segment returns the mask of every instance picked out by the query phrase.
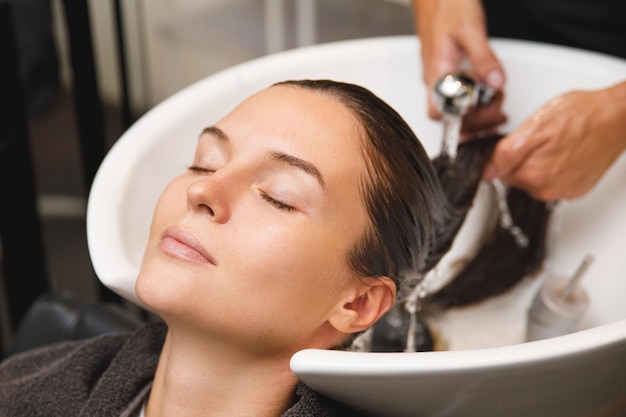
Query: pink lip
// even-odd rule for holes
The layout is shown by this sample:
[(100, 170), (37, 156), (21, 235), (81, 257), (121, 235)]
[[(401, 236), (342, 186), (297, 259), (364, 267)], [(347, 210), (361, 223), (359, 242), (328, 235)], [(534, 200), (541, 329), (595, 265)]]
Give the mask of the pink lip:
[(169, 227), (163, 234), (159, 243), (159, 248), (166, 253), (170, 255), (181, 259), (210, 264), (217, 265), (216, 261), (206, 250), (200, 243), (193, 234), (178, 227)]

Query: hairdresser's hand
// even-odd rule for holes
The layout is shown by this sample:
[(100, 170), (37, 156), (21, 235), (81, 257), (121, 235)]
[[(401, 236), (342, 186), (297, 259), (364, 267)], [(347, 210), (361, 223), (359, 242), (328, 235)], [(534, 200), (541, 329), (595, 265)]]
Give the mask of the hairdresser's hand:
[(626, 81), (606, 89), (593, 91), (574, 91), (554, 98), (530, 117), (516, 130), (504, 138), (497, 144), (490, 163), (484, 173), (486, 179), (497, 178), (526, 191), (536, 198), (546, 201), (578, 198), (591, 189), (626, 148)]
[[(413, 0), (415, 24), (420, 41), (424, 81), (431, 93), (436, 82), (442, 75), (458, 72), (463, 61), (467, 60), (473, 69), (470, 75), (479, 81), (484, 83), (500, 93), (505, 83), (505, 75), (504, 70), (488, 43), (484, 11), (480, 0)], [(464, 117), (463, 134), (470, 136), (477, 132), (491, 130), (507, 120), (501, 108), (502, 97), (499, 93), (490, 105), (472, 110)], [(428, 115), (434, 119), (440, 119), (441, 115), (433, 102), (430, 94), (428, 94)]]

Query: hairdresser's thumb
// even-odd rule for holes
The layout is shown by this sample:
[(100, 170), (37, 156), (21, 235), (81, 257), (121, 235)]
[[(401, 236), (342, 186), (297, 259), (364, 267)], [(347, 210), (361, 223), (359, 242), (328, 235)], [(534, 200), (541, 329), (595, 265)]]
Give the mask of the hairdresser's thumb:
[(489, 45), (486, 39), (481, 42), (474, 42), (470, 45), (468, 45), (466, 53), (474, 71), (478, 76), (480, 80), (488, 86), (497, 91), (501, 91), (506, 81), (506, 78), (504, 69), (494, 52)]

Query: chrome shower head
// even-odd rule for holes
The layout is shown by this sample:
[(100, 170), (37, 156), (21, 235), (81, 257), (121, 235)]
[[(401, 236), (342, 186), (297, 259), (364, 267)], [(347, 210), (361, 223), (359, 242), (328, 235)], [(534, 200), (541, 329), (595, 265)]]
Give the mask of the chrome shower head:
[(471, 108), (478, 105), (487, 105), (495, 93), (492, 89), (481, 83), (476, 82), (467, 76), (462, 74), (448, 74), (440, 78), (435, 85), (433, 91), (433, 99), (441, 113), (453, 115), (462, 116)]

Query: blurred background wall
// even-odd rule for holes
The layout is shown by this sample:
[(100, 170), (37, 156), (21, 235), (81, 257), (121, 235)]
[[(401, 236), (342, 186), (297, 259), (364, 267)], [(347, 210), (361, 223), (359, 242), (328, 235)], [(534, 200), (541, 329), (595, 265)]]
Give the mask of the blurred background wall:
[[(262, 55), (309, 44), (364, 37), (414, 33), (409, 0), (147, 0), (123, 0), (121, 4), (133, 111), (142, 112), (189, 84), (219, 70)], [(89, 0), (91, 12), (100, 84), (104, 99), (113, 103), (119, 102), (119, 81), (113, 30), (115, 17), (112, 1)], [(63, 36), (60, 29), (58, 36), (60, 40)]]

